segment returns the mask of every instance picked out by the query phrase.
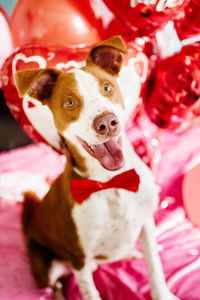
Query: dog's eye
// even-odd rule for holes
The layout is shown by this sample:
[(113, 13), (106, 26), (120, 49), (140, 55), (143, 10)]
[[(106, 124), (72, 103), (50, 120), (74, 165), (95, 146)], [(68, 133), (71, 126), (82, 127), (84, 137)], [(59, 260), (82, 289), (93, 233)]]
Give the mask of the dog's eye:
[(66, 108), (73, 108), (75, 105), (75, 100), (73, 98), (69, 97), (70, 98), (65, 99), (63, 103), (63, 107)]
[(74, 105), (74, 100), (71, 98), (70, 97), (67, 101), (67, 105), (71, 107), (72, 106)]
[(103, 88), (103, 92), (106, 94), (111, 94), (113, 88), (111, 84), (109, 83), (104, 83)]

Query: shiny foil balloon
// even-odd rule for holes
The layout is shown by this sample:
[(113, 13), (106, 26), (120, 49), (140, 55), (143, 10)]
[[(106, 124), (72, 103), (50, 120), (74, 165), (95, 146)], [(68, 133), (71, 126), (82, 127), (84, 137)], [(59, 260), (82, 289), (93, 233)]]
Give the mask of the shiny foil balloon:
[[(19, 97), (14, 81), (14, 74), (19, 70), (25, 70), (39, 68), (54, 67), (65, 72), (76, 68), (80, 68), (84, 66), (86, 57), (91, 47), (80, 48), (70, 47), (52, 47), (54, 46), (44, 47), (28, 46), (20, 49), (9, 57), (6, 61), (3, 66), (1, 75), (2, 87), (7, 104), (11, 112), (21, 126), (31, 139), (37, 142), (42, 142), (46, 143), (59, 151), (62, 151), (60, 143), (60, 139), (57, 133), (54, 123), (52, 114), (47, 105), (42, 105), (41, 102), (34, 99), (27, 95), (22, 98)], [(136, 104), (140, 93), (142, 83), (146, 79), (148, 68), (148, 61), (145, 55), (138, 50), (139, 49), (132, 44), (128, 45), (129, 52), (124, 59), (124, 65), (121, 70), (120, 75), (117, 79), (122, 91), (125, 101), (127, 117)], [(134, 92), (132, 88), (134, 85)]]
[(180, 39), (181, 40), (196, 36), (196, 35), (200, 35), (200, 4), (199, 0), (191, 0), (184, 10), (180, 13), (175, 21), (174, 25)]
[(181, 131), (186, 129), (193, 124), (200, 115), (200, 48), (199, 44), (193, 44), (195, 45), (185, 46), (180, 53), (178, 53), (166, 59), (160, 61), (150, 75), (142, 92), (143, 99), (146, 111), (151, 120), (157, 125), (162, 128), (175, 129)]
[(14, 45), (18, 47), (28, 44), (35, 45), (57, 45), (68, 46), (66, 45), (92, 44), (100, 40), (100, 35), (102, 28), (101, 20), (97, 19), (90, 5), (89, 0), (78, 1), (68, 0), (18, 0), (11, 18), (11, 28), (14, 40)]
[(145, 1), (147, 0), (120, 0), (116, 1), (110, 0), (104, 0), (105, 3), (118, 19), (122, 21), (127, 27), (131, 28), (132, 32), (132, 38), (140, 36), (149, 36), (153, 35), (156, 31), (162, 27), (170, 20), (174, 19), (176, 16), (184, 7), (189, 1), (189, 0), (153, 0)]

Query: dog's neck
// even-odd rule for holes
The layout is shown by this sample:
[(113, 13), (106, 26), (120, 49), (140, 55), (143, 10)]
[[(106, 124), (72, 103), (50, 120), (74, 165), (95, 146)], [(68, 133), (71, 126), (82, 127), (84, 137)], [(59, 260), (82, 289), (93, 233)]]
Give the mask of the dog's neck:
[(64, 140), (64, 144), (66, 151), (66, 164), (71, 166), (71, 170), (76, 172), (79, 175), (84, 178), (87, 177), (87, 171), (88, 173), (86, 161), (83, 155), (81, 154), (76, 145), (73, 144), (67, 140)]

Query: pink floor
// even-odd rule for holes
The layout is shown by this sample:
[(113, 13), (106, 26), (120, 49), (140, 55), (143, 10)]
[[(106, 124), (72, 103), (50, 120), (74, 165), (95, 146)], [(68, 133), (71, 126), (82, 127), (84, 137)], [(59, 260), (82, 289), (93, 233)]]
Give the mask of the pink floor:
[[(30, 272), (28, 260), (26, 253), (20, 222), (22, 191), (26, 189), (36, 190), (41, 197), (48, 188), (47, 178), (55, 178), (62, 170), (64, 163), (64, 157), (54, 152), (46, 146), (38, 144), (0, 154), (0, 300), (17, 300), (52, 299), (51, 290), (38, 288)], [(173, 292), (182, 300), (200, 300), (200, 229), (193, 226), (186, 218), (181, 196), (181, 187), (183, 176), (191, 162), (199, 157), (200, 149), (200, 128), (197, 128), (179, 137), (165, 133), (162, 138), (161, 149), (161, 160), (156, 175), (156, 179), (161, 188), (161, 200), (155, 216), (157, 227), (157, 241), (168, 285)], [(132, 261), (124, 261), (102, 266), (94, 274), (95, 283), (103, 299), (108, 300), (134, 300), (150, 299), (146, 267), (143, 259), (137, 259)], [(75, 300), (81, 299), (73, 276), (71, 274), (66, 280), (66, 299)], [(130, 140), (134, 141), (134, 130), (129, 128), (128, 133)]]

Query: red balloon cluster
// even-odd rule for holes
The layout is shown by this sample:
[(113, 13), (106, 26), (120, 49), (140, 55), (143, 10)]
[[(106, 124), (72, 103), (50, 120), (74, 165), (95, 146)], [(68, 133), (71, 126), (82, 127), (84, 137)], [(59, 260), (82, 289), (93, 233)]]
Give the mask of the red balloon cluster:
[(175, 20), (175, 28), (177, 32), (180, 39), (181, 40), (182, 40), (193, 37), (197, 35), (200, 35), (200, 4), (199, 0), (191, 0), (182, 12), (177, 16), (177, 20)]
[(125, 25), (132, 30), (132, 38), (140, 36), (149, 36), (154, 35), (156, 31), (164, 26), (169, 20), (173, 20), (176, 16), (190, 0), (173, 0), (175, 1), (167, 0), (151, 0), (147, 1), (143, 0), (120, 0), (116, 1), (110, 0), (104, 0), (105, 3), (118, 19), (122, 20)]
[(172, 129), (181, 129), (190, 125), (194, 118), (200, 115), (200, 44), (195, 44), (183, 47), (182, 51), (168, 58), (161, 60), (156, 66), (150, 75), (146, 83), (142, 93), (146, 111), (152, 121), (160, 127)]
[(70, 0), (42, 0), (19, 0), (12, 15), (11, 22), (11, 29), (13, 34), (15, 46), (22, 46), (27, 44), (38, 45), (89, 45), (117, 34), (121, 34), (126, 41), (131, 41), (137, 37), (153, 35), (157, 30), (164, 26), (168, 21), (174, 19), (178, 13), (182, 10), (189, 0), (158, 0), (120, 0), (116, 1), (110, 0), (84, 0), (80, 1)]

